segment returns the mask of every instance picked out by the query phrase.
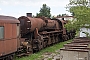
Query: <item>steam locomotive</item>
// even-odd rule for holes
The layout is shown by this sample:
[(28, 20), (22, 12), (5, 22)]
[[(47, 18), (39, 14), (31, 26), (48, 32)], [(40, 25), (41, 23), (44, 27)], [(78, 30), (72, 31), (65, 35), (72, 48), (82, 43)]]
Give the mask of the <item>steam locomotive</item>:
[(57, 43), (63, 41), (74, 38), (75, 36), (75, 30), (73, 30), (67, 31), (67, 30), (64, 26), (67, 22), (65, 20), (53, 19), (45, 18), (47, 17), (35, 18), (31, 17), (31, 14), (28, 15), (30, 16), (22, 16), (17, 19), (13, 17), (9, 16), (2, 16), (1, 14), (0, 19), (0, 59), (8, 60), (12, 59), (15, 53), (17, 52), (17, 53), (19, 57), (21, 53), (31, 54), (35, 52), (39, 51), (44, 48)]

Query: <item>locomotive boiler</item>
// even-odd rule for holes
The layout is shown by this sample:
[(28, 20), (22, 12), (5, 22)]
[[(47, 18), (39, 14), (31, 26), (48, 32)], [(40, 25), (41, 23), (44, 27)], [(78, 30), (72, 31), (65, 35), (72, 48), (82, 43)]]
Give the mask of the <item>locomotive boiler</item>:
[(22, 17), (19, 18), (20, 23), (21, 27), (21, 32), (22, 38), (24, 34), (25, 35), (29, 33), (34, 32), (37, 28), (39, 32), (46, 31), (50, 32), (48, 31), (60, 30), (61, 28), (59, 24), (56, 20), (52, 20), (43, 18), (35, 18), (22, 16)]

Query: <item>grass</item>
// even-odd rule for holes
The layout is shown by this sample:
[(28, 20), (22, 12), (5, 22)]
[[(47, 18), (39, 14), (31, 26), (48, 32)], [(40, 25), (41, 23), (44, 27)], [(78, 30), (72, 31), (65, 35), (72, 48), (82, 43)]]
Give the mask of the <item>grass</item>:
[(63, 45), (67, 43), (67, 42), (71, 42), (73, 40), (67, 40), (69, 41), (61, 42), (52, 46), (46, 48), (40, 51), (29, 56), (20, 58), (16, 58), (16, 60), (39, 60), (36, 58), (42, 58), (42, 56), (41, 55), (46, 52), (50, 52), (55, 53), (56, 50), (58, 50), (63, 47)]

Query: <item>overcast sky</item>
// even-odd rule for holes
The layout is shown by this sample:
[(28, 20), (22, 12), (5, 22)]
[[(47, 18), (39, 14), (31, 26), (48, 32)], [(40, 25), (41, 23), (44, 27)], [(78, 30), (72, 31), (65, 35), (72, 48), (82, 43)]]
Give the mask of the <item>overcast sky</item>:
[(67, 12), (65, 6), (66, 8), (66, 6), (69, 2), (69, 0), (0, 0), (0, 15), (4, 15), (13, 16), (18, 18), (18, 17), (23, 15), (24, 16), (27, 14), (25, 13), (29, 13), (29, 12), (33, 14), (33, 15), (37, 15), (35, 14), (38, 13), (43, 4), (47, 4), (47, 7), (48, 5), (51, 9), (51, 14), (54, 15), (62, 14), (67, 13), (65, 14), (69, 14), (71, 13)]

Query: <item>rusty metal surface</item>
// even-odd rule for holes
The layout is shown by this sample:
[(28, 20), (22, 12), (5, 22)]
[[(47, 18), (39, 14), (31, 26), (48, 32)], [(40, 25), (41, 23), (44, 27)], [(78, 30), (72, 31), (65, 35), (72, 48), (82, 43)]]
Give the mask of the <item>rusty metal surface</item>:
[(88, 45), (89, 43), (88, 42), (84, 43), (74, 43), (70, 42), (72, 43), (66, 43), (69, 44), (80, 45)]
[(63, 31), (52, 31), (48, 32), (44, 31), (39, 33), (42, 34), (48, 34), (55, 33), (59, 33)]
[(4, 43), (5, 47), (5, 54), (7, 54), (12, 53), (17, 51), (17, 39), (13, 39), (9, 40), (5, 40), (5, 45)]
[(15, 18), (7, 16), (0, 16), (0, 26), (3, 26), (4, 28), (4, 38), (2, 39), (0, 39), (0, 56), (6, 55), (17, 51), (17, 44), (18, 46), (17, 42), (18, 40), (17, 33), (17, 24), (20, 22)]
[(52, 20), (48, 19), (47, 22), (48, 20), (47, 27), (45, 28), (50, 29), (60, 29), (59, 24), (56, 20)]
[[(17, 24), (12, 24), (12, 38), (17, 38), (18, 37), (17, 34), (17, 30), (18, 32), (17, 28)], [(19, 32), (20, 32), (20, 31), (19, 30)]]
[(73, 51), (84, 52), (89, 52), (90, 49), (79, 49), (81, 48), (77, 49), (71, 49), (73, 48), (69, 49), (62, 48), (59, 50), (69, 51)]
[(63, 34), (66, 34), (66, 28), (63, 26), (67, 23), (66, 22), (65, 20), (60, 20), (62, 23), (63, 30)]
[(17, 20), (19, 19), (14, 18), (16, 17), (6, 16), (0, 15), (0, 22), (5, 23), (21, 23)]
[(70, 43), (65, 44), (64, 47), (87, 47), (85, 48), (89, 47), (90, 43), (90, 39), (84, 38), (85, 39), (77, 38), (79, 39), (75, 39)]
[(4, 48), (4, 41), (1, 40), (0, 43), (0, 56), (4, 55), (3, 54), (5, 49)]
[(65, 46), (65, 49), (68, 50), (68, 49), (72, 50), (73, 49), (78, 50), (82, 49), (80, 50), (90, 50), (90, 48), (87, 46)]
[(0, 49), (1, 47), (0, 52), (0, 56), (6, 55), (17, 51), (17, 39), (13, 39), (9, 40), (6, 40), (2, 41), (4, 40), (0, 41)]
[(12, 24), (5, 24), (4, 27), (5, 32), (4, 35), (5, 33), (4, 38), (7, 39), (11, 39), (12, 37)]
[(35, 28), (38, 28), (38, 30), (41, 30), (39, 29), (45, 25), (45, 21), (44, 23), (43, 20), (39, 18), (34, 18), (22, 16), (22, 17), (19, 18), (21, 26), (21, 31), (22, 29), (21, 33), (26, 33), (31, 32), (35, 30)]
[(74, 44), (66, 44), (63, 46), (67, 47), (65, 46), (70, 47), (88, 47), (88, 45), (82, 45), (76, 44), (78, 45)]
[(73, 42), (65, 44), (64, 46), (66, 49), (69, 48), (74, 48), (72, 47), (76, 48), (78, 47), (79, 48), (90, 48), (90, 39), (85, 38), (81, 39), (83, 38), (77, 38), (73, 40)]
[(39, 18), (35, 18), (22, 16), (17, 19), (20, 21), (21, 27), (21, 32), (22, 34), (32, 32), (33, 32), (37, 27), (38, 31), (46, 30), (49, 29), (47, 30), (51, 29), (54, 29), (55, 31), (55, 29), (59, 31), (59, 27), (60, 29), (59, 24), (56, 20), (54, 20), (46, 19), (46, 20)]
[(85, 39), (87, 40), (88, 38), (90, 41), (90, 38), (84, 37), (76, 37), (75, 40), (78, 39), (86, 40)]
[(72, 41), (72, 43), (90, 43), (90, 40), (80, 40), (78, 41)]

